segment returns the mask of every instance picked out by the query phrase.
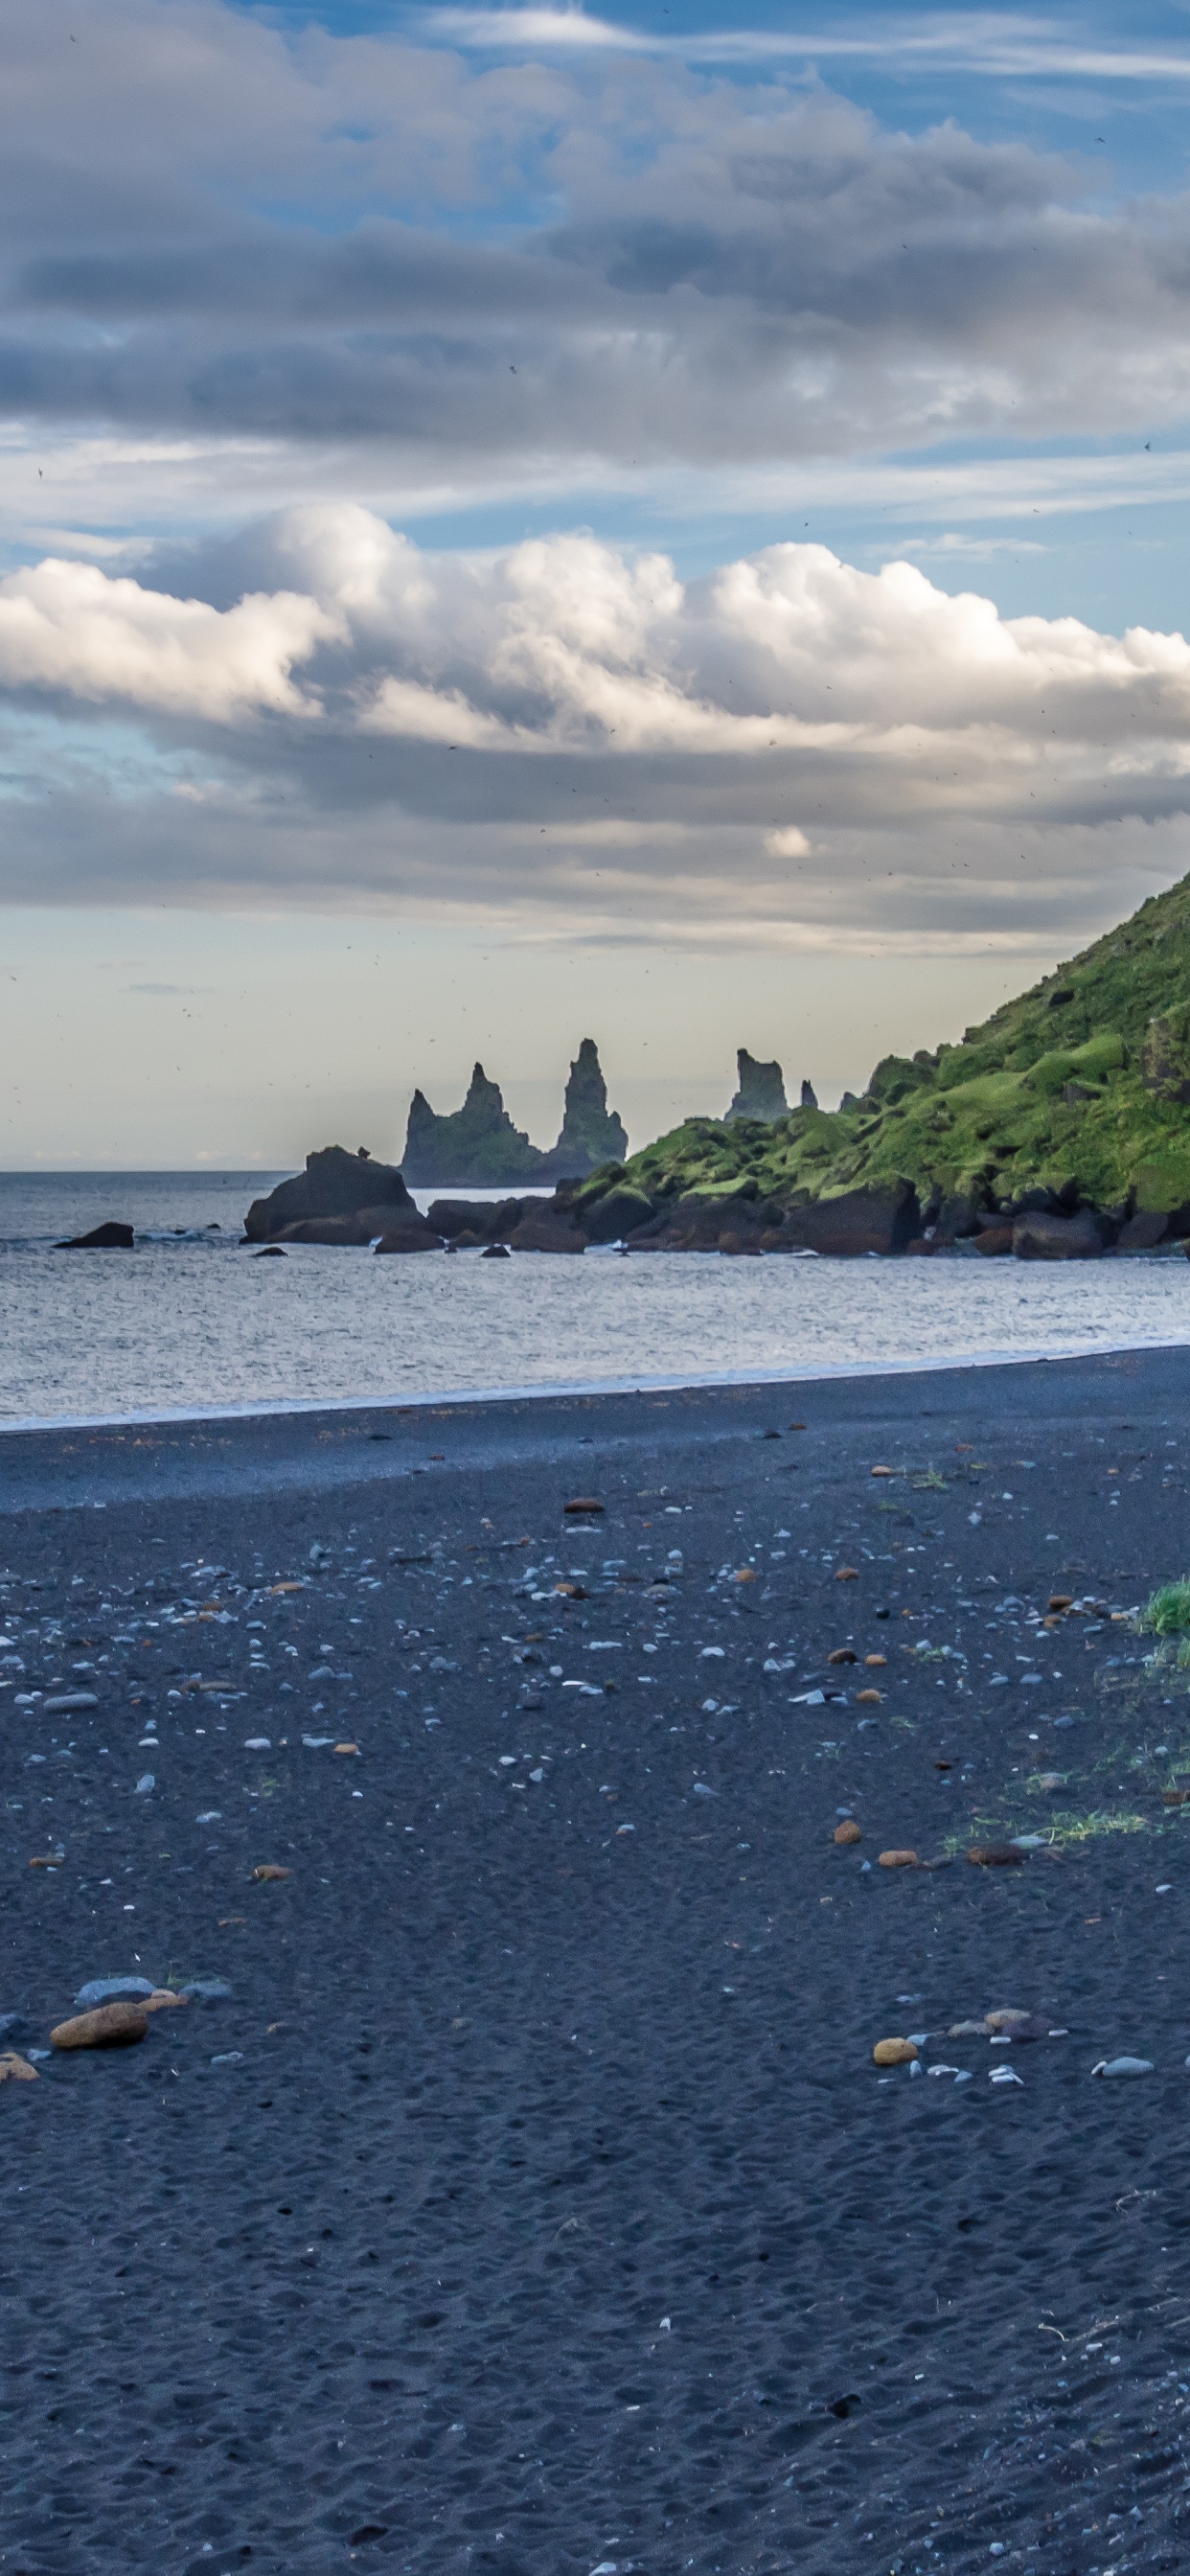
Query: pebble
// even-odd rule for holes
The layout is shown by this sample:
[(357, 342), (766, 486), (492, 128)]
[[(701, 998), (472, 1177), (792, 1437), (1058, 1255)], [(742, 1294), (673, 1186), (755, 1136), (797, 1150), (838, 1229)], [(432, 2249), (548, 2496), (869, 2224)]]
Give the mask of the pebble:
[(568, 1501), (563, 1505), (564, 1515), (569, 1516), (603, 1515), (605, 1507), (599, 1499), (578, 1497)]
[(86, 1691), (64, 1693), (47, 1697), (42, 1703), (42, 1714), (64, 1714), (96, 1708), (99, 1704), (97, 1695)]
[(861, 1827), (853, 1820), (846, 1820), (835, 1827), (833, 1839), (837, 1845), (855, 1845), (862, 1839)]
[(1100, 2061), (1091, 2071), (1093, 2076), (1106, 2077), (1138, 2077), (1153, 2071), (1153, 2062), (1130, 2056), (1121, 2056), (1108, 2061)]
[(150, 1794), (155, 1786), (155, 1775), (150, 1772), (146, 1772), (139, 1777), (135, 1785), (134, 1795)]
[(857, 1651), (849, 1646), (845, 1646), (829, 1651), (827, 1661), (829, 1665), (855, 1665), (858, 1661)]
[(879, 1854), (879, 1866), (889, 1869), (919, 1867), (919, 1860), (916, 1851), (909, 1849), (891, 1848)]
[(188, 1982), (180, 1990), (183, 1997), (190, 2001), (204, 2003), (232, 1999), (233, 1990), (226, 1981), (218, 1979), (196, 1979)]
[(873, 2062), (879, 2066), (892, 2066), (917, 2062), (918, 2050), (913, 2042), (904, 2037), (882, 2039), (873, 2048)]
[(51, 2047), (63, 2051), (125, 2045), (142, 2040), (146, 2035), (148, 2024), (144, 2003), (130, 2001), (114, 2001), (66, 2020), (50, 2032)]
[(118, 1998), (148, 1997), (154, 1990), (151, 1980), (140, 1977), (131, 1976), (94, 1979), (84, 1984), (75, 1997), (76, 2009), (85, 2012)]
[(36, 2079), (36, 2069), (14, 2050), (0, 2054), (0, 2084), (9, 2079), (28, 2081)]
[(970, 1865), (982, 1867), (1024, 1866), (1025, 1853), (1014, 1845), (976, 1846), (969, 1847), (966, 1857)]
[(253, 1867), (252, 1880), (259, 1882), (279, 1881), (287, 1879), (291, 1873), (287, 1867), (274, 1864), (264, 1864)]
[(882, 1694), (878, 1689), (869, 1686), (858, 1691), (856, 1695), (857, 1704), (874, 1705), (882, 1705)]
[(835, 1570), (834, 1581), (839, 1582), (845, 1582), (858, 1579), (858, 1569), (851, 1566), (843, 1566)]
[(185, 2007), (189, 1998), (183, 1993), (175, 1991), (168, 1989), (154, 1989), (144, 2000), (142, 2008), (148, 2015), (167, 2008)]

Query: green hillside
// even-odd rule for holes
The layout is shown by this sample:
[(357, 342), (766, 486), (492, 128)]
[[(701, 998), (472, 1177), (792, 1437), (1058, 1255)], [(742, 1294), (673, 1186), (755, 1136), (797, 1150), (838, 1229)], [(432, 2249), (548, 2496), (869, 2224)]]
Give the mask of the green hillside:
[(571, 1205), (589, 1206), (611, 1186), (633, 1186), (652, 1202), (681, 1195), (761, 1197), (790, 1205), (912, 1180), (924, 1207), (952, 1200), (1013, 1202), (1038, 1189), (1101, 1206), (1163, 1211), (1190, 1207), (1190, 882), (1189, 877), (965, 1036), (962, 1043), (880, 1062), (863, 1097), (831, 1113), (802, 1108), (777, 1121), (693, 1119), (571, 1194)]

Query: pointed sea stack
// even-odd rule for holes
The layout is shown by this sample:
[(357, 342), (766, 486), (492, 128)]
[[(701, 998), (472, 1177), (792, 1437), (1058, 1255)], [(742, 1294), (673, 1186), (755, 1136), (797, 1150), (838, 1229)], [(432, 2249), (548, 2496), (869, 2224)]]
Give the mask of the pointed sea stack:
[(550, 1179), (582, 1179), (609, 1162), (622, 1163), (628, 1155), (628, 1135), (617, 1113), (608, 1110), (606, 1082), (601, 1070), (596, 1043), (590, 1038), (582, 1039), (577, 1059), (572, 1062), (565, 1093), (563, 1125), (556, 1145), (546, 1159)]
[(742, 1119), (753, 1119), (771, 1123), (790, 1114), (785, 1092), (782, 1067), (778, 1061), (762, 1062), (752, 1058), (745, 1047), (737, 1051), (737, 1091), (726, 1113), (727, 1123)]
[(452, 1114), (436, 1115), (419, 1089), (411, 1102), (402, 1171), (412, 1186), (496, 1186), (551, 1177), (544, 1170), (547, 1158), (514, 1123), (505, 1109), (500, 1086), (487, 1078), (481, 1063), (476, 1062), (462, 1109)]
[(455, 1113), (437, 1116), (419, 1088), (411, 1101), (402, 1169), (410, 1185), (458, 1188), (524, 1184), (544, 1186), (563, 1180), (583, 1179), (609, 1162), (622, 1162), (628, 1151), (628, 1137), (618, 1116), (608, 1110), (606, 1087), (594, 1041), (585, 1038), (571, 1067), (565, 1095), (563, 1125), (556, 1145), (547, 1152), (534, 1146), (525, 1132), (517, 1129), (504, 1106), (501, 1090), (476, 1063), (463, 1107)]

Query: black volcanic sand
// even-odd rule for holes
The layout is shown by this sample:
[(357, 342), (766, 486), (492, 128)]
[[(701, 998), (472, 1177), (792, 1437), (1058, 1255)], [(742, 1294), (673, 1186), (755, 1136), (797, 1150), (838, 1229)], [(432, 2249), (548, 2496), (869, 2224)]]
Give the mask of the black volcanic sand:
[[(1190, 2370), (1188, 1822), (1160, 1796), (1190, 1757), (1190, 1675), (1145, 1666), (1145, 1640), (1111, 1616), (1190, 1563), (1182, 1352), (863, 1381), (12, 1436), (1, 1445), (8, 1647), (0, 2010), (21, 2016), (5, 2044), (39, 2048), (90, 1977), (226, 1978), (233, 1998), (157, 2014), (139, 2047), (39, 2062), (39, 2080), (0, 2086), (4, 2176), (0, 2569), (29, 2576), (313, 2576), (345, 2568), (546, 2576), (1013, 2567), (1048, 2575), (1188, 2566), (1182, 2427)], [(937, 2035), (923, 2054), (973, 2077), (879, 2076), (872, 2044), (1004, 2007), (1036, 2008), (1070, 2035), (1008, 2049)], [(1065, 1838), (1012, 1870), (967, 1866), (966, 1843), (1043, 1829), (1058, 1814)], [(56, 1682), (97, 1691), (98, 1710), (57, 1717), (17, 1696)], [(1038, 1634), (1027, 1617), (1056, 1590), (1106, 1605)], [(1123, 2051), (1155, 2061), (1138, 2081), (1092, 2080), (1096, 2061)], [(946, 1869), (890, 1872), (874, 1864), (888, 1845), (944, 1858)], [(598, 1522), (566, 1521), (565, 1500), (600, 1497)], [(832, 1842), (842, 1808), (863, 1827), (852, 1851)], [(827, 1665), (848, 1642), (887, 1667)]]

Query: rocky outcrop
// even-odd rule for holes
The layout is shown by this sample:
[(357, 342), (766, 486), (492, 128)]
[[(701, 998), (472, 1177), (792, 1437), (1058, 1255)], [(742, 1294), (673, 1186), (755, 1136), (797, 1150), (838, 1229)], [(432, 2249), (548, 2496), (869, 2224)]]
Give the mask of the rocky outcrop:
[(374, 1161), (363, 1147), (354, 1155), (337, 1145), (308, 1154), (305, 1172), (279, 1184), (268, 1196), (253, 1202), (245, 1219), (245, 1240), (256, 1243), (281, 1240), (366, 1245), (397, 1218), (416, 1217), (417, 1212), (400, 1169)]
[(594, 1040), (583, 1038), (577, 1058), (572, 1062), (565, 1093), (563, 1124), (555, 1148), (544, 1158), (550, 1177), (556, 1180), (584, 1178), (606, 1163), (623, 1163), (628, 1153), (628, 1136), (619, 1115), (608, 1110), (606, 1085)]
[(56, 1249), (134, 1249), (134, 1230), (130, 1225), (117, 1221), (107, 1221), (89, 1232), (74, 1238), (65, 1239), (56, 1244)]
[(789, 1105), (785, 1092), (782, 1067), (776, 1060), (765, 1062), (753, 1059), (746, 1048), (737, 1050), (737, 1090), (725, 1115), (725, 1124), (744, 1119), (756, 1119), (770, 1124), (789, 1115)]
[(402, 1170), (414, 1187), (445, 1183), (485, 1186), (536, 1177), (545, 1159), (524, 1131), (518, 1130), (505, 1109), (499, 1085), (489, 1080), (480, 1062), (476, 1062), (462, 1108), (453, 1114), (436, 1115), (419, 1089), (411, 1102)]
[(916, 1190), (909, 1181), (901, 1179), (883, 1190), (851, 1191), (788, 1210), (781, 1232), (791, 1245), (829, 1257), (853, 1257), (866, 1254), (893, 1255), (906, 1251), (910, 1243), (921, 1236), (922, 1218)]
[(584, 1039), (571, 1066), (565, 1093), (563, 1123), (556, 1145), (547, 1151), (534, 1146), (526, 1132), (516, 1128), (504, 1105), (501, 1090), (476, 1062), (464, 1104), (458, 1112), (436, 1115), (420, 1089), (411, 1102), (402, 1170), (413, 1186), (449, 1185), (479, 1187), (521, 1182), (544, 1183), (585, 1178), (603, 1165), (623, 1163), (629, 1142), (620, 1118), (607, 1108), (607, 1093), (594, 1040)]
[(1035, 1210), (1025, 1213), (1013, 1228), (1011, 1249), (1019, 1260), (1062, 1260), (1098, 1258), (1114, 1238), (1116, 1230), (1102, 1213), (1084, 1207), (1072, 1216)]

